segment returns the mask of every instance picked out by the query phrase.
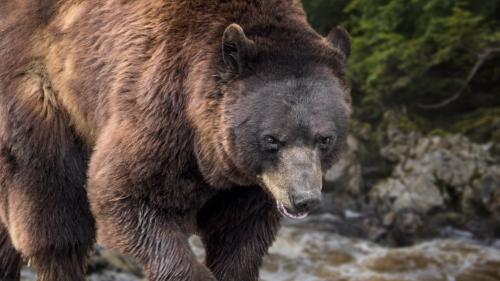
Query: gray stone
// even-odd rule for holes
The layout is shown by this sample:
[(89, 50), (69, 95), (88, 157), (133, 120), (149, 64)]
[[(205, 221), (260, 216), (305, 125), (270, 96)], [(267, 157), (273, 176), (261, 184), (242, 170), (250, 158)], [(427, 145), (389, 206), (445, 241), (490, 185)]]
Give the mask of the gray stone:
[(391, 211), (399, 211), (405, 209), (411, 209), (421, 213), (425, 213), (435, 208), (446, 208), (455, 205), (462, 207), (466, 211), (475, 212), (470, 207), (478, 203), (482, 204), (488, 209), (497, 210), (499, 194), (500, 174), (498, 166), (490, 165), (496, 161), (489, 151), (490, 146), (472, 143), (466, 138), (460, 135), (440, 136), (430, 136), (424, 137), (418, 133), (408, 134), (397, 134), (396, 129), (389, 133), (393, 138), (382, 151), (382, 155), (388, 159), (397, 161), (391, 177), (376, 184), (370, 193), (370, 198), (384, 206), (390, 206)]
[(347, 141), (348, 146), (347, 150), (341, 159), (325, 173), (325, 181), (337, 191), (345, 191), (351, 194), (359, 194), (363, 183), (362, 180), (362, 170), (360, 161), (358, 156), (360, 145), (354, 136), (350, 135)]

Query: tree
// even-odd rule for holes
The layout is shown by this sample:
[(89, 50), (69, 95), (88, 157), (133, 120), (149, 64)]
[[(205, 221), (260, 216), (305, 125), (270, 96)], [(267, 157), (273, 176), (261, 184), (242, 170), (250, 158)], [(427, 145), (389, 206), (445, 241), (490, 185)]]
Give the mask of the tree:
[(350, 62), (349, 75), (352, 85), (357, 118), (373, 122), (380, 119), (385, 111), (403, 109), (409, 114), (426, 120), (427, 125), (440, 126), (439, 122), (446, 124), (457, 121), (463, 122), (465, 118), (482, 118), (478, 111), (487, 112), (484, 114), (500, 113), (500, 0), (376, 0), (370, 1), (360, 0), (344, 1), (311, 0), (303, 2), (312, 23), (321, 32), (338, 23), (346, 26), (353, 36), (353, 55)]
[(303, 3), (305, 9), (308, 13), (309, 20), (314, 27), (321, 33), (326, 35), (332, 27), (344, 23), (348, 15), (344, 13), (344, 9), (350, 1), (348, 0), (304, 0)]

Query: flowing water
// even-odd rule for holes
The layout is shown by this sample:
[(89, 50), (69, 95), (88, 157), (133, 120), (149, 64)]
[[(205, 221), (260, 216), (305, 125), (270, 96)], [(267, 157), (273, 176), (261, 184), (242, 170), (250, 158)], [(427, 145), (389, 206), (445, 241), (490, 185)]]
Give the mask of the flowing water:
[(489, 281), (500, 280), (500, 248), (483, 246), (472, 241), (458, 240), (436, 240), (419, 244), (410, 248), (390, 249), (382, 247), (370, 242), (342, 237), (332, 233), (319, 231), (312, 232), (298, 228), (287, 227), (282, 229), (279, 237), (270, 251), (261, 274), (262, 280), (269, 281), (384, 281), (439, 281)]
[[(278, 237), (265, 259), (261, 274), (261, 281), (500, 281), (500, 243), (488, 245), (465, 239), (443, 239), (424, 242), (411, 247), (403, 248), (387, 248), (368, 241), (344, 237), (338, 235), (330, 231), (326, 231), (319, 228), (306, 227), (302, 224), (296, 224), (283, 226)], [(138, 281), (142, 279), (126, 272), (127, 267), (121, 266), (121, 270), (111, 269), (104, 269), (89, 276), (88, 281)], [(194, 250), (198, 258), (202, 261), (204, 254), (200, 240), (194, 236), (191, 240)], [(29, 270), (24, 270), (22, 281), (35, 281), (35, 275)]]
[[(485, 245), (469, 239), (442, 239), (425, 242), (406, 248), (387, 248), (365, 240), (342, 237), (332, 232), (294, 224), (283, 227), (264, 262), (261, 274), (261, 281), (500, 281), (500, 243), (493, 245)], [(193, 239), (194, 248), (199, 258), (203, 258), (203, 251), (199, 239)]]

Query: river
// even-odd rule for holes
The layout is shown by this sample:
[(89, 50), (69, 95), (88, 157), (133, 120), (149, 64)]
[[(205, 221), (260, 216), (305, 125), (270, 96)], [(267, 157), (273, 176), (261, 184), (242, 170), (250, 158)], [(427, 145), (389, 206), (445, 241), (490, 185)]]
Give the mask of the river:
[[(410, 247), (400, 248), (389, 248), (361, 239), (348, 238), (326, 230), (320, 226), (314, 227), (296, 224), (285, 224), (265, 260), (261, 272), (261, 281), (500, 281), (500, 242), (487, 244), (465, 238), (441, 239), (421, 242)], [(114, 264), (122, 263), (114, 268), (100, 268), (89, 275), (88, 281), (138, 281), (142, 279), (127, 271), (135, 266), (127, 264), (113, 256)], [(191, 240), (195, 253), (200, 260), (205, 256), (200, 240), (194, 236)], [(35, 276), (30, 269), (24, 269), (22, 281), (35, 281)], [(108, 252), (105, 257), (110, 257)]]

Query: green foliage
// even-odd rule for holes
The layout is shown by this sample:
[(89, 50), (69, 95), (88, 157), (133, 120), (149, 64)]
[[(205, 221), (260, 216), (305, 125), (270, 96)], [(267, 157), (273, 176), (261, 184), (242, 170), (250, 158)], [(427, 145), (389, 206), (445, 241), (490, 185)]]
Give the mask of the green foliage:
[(375, 122), (380, 121), (387, 110), (403, 111), (417, 119), (426, 118), (428, 127), (445, 126), (451, 122), (463, 122), (464, 115), (473, 118), (480, 115), (477, 111), (485, 112), (485, 108), (500, 107), (500, 0), (372, 0), (333, 1), (323, 0), (304, 0), (304, 6), (308, 12), (311, 23), (322, 32), (337, 24), (341, 24), (347, 27), (353, 37), (353, 55), (350, 62), (349, 74), (353, 87), (353, 93), (357, 117), (365, 121)]
[(455, 131), (468, 135), (472, 136), (475, 140), (479, 141), (484, 140), (490, 140), (496, 142), (500, 144), (500, 107), (498, 107), (490, 109), (490, 108), (478, 110), (470, 114), (457, 118), (458, 119), (454, 126)]
[(307, 1), (302, 1), (305, 9), (308, 13), (309, 20), (316, 29), (321, 33), (326, 35), (332, 27), (343, 23), (347, 18), (347, 14), (343, 11), (349, 2), (349, 0), (313, 0)]

